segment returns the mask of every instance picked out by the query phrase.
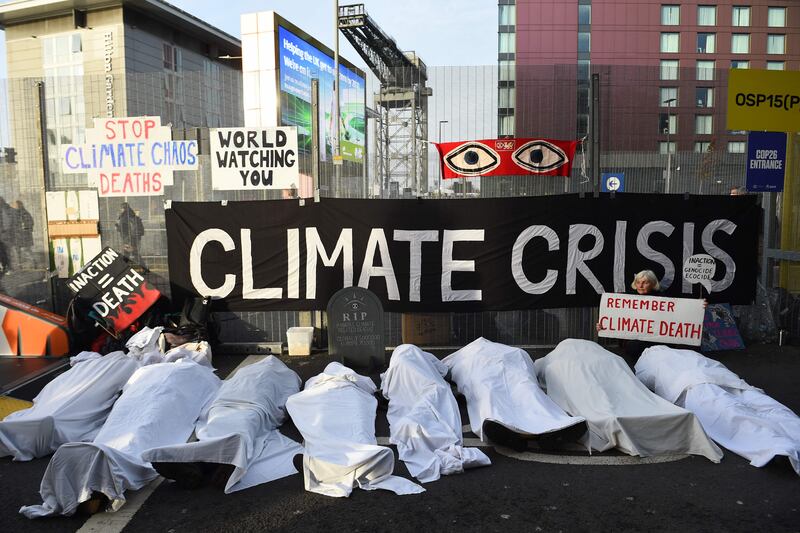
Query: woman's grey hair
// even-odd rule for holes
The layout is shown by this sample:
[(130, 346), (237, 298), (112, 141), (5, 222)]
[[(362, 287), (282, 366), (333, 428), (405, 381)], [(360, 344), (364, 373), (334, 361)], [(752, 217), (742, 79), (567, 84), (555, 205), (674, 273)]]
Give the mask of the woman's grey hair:
[(636, 282), (643, 278), (647, 279), (651, 282), (653, 286), (653, 290), (660, 291), (661, 287), (659, 282), (655, 274), (652, 270), (644, 270), (639, 272), (635, 275), (631, 284), (631, 288), (636, 289)]

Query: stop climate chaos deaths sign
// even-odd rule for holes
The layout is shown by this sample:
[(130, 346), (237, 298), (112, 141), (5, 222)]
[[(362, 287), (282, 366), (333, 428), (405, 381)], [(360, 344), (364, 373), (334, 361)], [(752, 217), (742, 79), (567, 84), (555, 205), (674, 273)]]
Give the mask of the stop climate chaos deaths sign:
[(442, 143), (436, 144), (440, 157), (443, 178), (448, 179), (463, 177), (490, 176), (533, 175), (569, 176), (576, 148), (580, 141), (568, 141), (534, 138), (517, 138), (515, 139), (492, 139)]
[(634, 273), (644, 269), (654, 269), (668, 296), (691, 296), (697, 281), (682, 279), (684, 259), (698, 253), (708, 254), (717, 262), (709, 300), (746, 304), (754, 299), (758, 210), (754, 196), (705, 196), (639, 195), (613, 198), (603, 193), (597, 198), (581, 198), (577, 195), (432, 201), (331, 199), (302, 206), (290, 201), (207, 203), (173, 203), (166, 213), (170, 274), (175, 300), (198, 295), (215, 297), (215, 308), (235, 310), (325, 309), (330, 296), (343, 287), (360, 286), (376, 293), (387, 311), (466, 311), (596, 306), (603, 292), (626, 292)]

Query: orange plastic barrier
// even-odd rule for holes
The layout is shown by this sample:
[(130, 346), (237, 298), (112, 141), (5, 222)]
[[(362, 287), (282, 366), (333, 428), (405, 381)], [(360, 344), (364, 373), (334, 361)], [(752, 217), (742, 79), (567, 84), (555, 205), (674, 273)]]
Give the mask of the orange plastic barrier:
[(65, 356), (69, 354), (69, 338), (66, 318), (4, 295), (0, 294), (0, 322), (2, 329), (0, 336), (0, 355), (51, 356)]

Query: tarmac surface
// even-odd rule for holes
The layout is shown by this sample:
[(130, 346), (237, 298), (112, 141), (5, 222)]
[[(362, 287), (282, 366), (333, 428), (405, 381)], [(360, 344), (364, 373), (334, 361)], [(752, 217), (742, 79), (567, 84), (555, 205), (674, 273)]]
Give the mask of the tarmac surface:
[[(669, 457), (667, 462), (645, 461), (611, 452), (591, 456), (576, 452), (516, 454), (510, 450), (482, 447), (494, 464), (427, 484), (423, 494), (399, 496), (389, 492), (355, 490), (350, 498), (331, 498), (304, 491), (300, 474), (228, 495), (210, 487), (187, 491), (160, 479), (137, 494), (129, 491), (129, 503), (117, 513), (104, 513), (89, 520), (81, 516), (28, 520), (17, 513), (20, 506), (40, 502), (38, 487), (49, 457), (21, 464), (0, 458), (0, 525), (1, 531), (123, 531), (128, 532), (239, 531), (599, 531), (800, 531), (800, 476), (794, 473), (787, 460), (775, 460), (764, 468), (751, 467), (746, 460), (728, 451), (719, 465), (700, 457)], [(777, 400), (800, 413), (800, 348), (795, 346), (755, 345), (742, 352), (709, 353), (754, 386), (760, 387)], [(284, 358), (305, 380), (321, 371), (330, 360), (324, 353), (307, 358)], [(246, 356), (215, 355), (214, 363), (222, 377), (227, 376)], [(379, 409), (376, 430), (378, 437), (389, 436), (385, 413)], [(290, 437), (300, 440), (297, 432), (289, 422), (281, 430)], [(395, 474), (410, 477), (402, 462), (397, 459)], [(572, 459), (593, 464), (554, 464)], [(137, 511), (134, 502), (151, 492)], [(545, 355), (547, 350), (531, 351), (533, 358)], [(469, 423), (461, 400), (463, 424)]]

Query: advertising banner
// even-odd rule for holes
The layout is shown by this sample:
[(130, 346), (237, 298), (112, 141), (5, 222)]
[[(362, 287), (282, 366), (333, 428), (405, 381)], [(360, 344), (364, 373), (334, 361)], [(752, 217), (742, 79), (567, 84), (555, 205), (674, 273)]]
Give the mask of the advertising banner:
[(656, 271), (667, 296), (691, 296), (695, 281), (682, 279), (682, 264), (695, 253), (708, 254), (716, 263), (711, 299), (742, 304), (751, 302), (755, 295), (757, 230), (760, 210), (753, 195), (733, 196), (617, 195), (600, 194), (598, 198), (564, 195), (541, 197), (421, 201), (395, 200), (330, 199), (302, 206), (288, 200), (216, 203), (173, 203), (166, 213), (170, 276), (173, 301), (198, 295), (214, 297), (216, 308), (235, 310), (325, 309), (330, 296), (343, 287), (360, 286), (377, 294), (386, 311), (437, 312), (596, 306), (603, 292), (626, 292), (634, 273), (647, 268)]
[(515, 139), (490, 139), (474, 141), (451, 142), (435, 144), (440, 156), (443, 179), (450, 179), (463, 177), (490, 176), (533, 175), (569, 176), (576, 148), (580, 141), (566, 141), (532, 138), (519, 138)]
[(173, 170), (197, 170), (198, 145), (196, 140), (173, 141), (170, 128), (161, 125), (159, 116), (151, 117), (94, 118), (94, 128), (86, 129), (86, 145), (62, 145), (62, 171), (66, 174), (88, 173), (88, 186), (98, 189), (99, 196), (104, 197), (163, 195), (165, 186), (173, 184)]
[(119, 332), (128, 327), (159, 299), (161, 293), (149, 284), (139, 272), (130, 267), (126, 260), (113, 249), (106, 247), (99, 254), (86, 263), (84, 267), (68, 280), (67, 284), (71, 291), (84, 300), (91, 302), (92, 309), (90, 316), (107, 329)]
[[(333, 154), (333, 118), (334, 100), (333, 85), (335, 65), (333, 57), (320, 50), (302, 38), (282, 26), (278, 26), (278, 52), (280, 79), (281, 124), (289, 126), (297, 126), (300, 150), (308, 154), (311, 149), (311, 79), (319, 79), (319, 88), (320, 160), (331, 161)], [(341, 63), (339, 67), (339, 89), (340, 115), (339, 134), (341, 155), (344, 160), (361, 162), (364, 156), (366, 129), (365, 106), (365, 79)]]
[(634, 295), (607, 293), (602, 295), (600, 304), (598, 337), (639, 340), (701, 346), (704, 312), (702, 299), (672, 298), (644, 295)]
[[(784, 180), (786, 169), (786, 154), (787, 140), (786, 133), (778, 132), (754, 132), (748, 134), (748, 154), (746, 176), (746, 189), (750, 192), (778, 192), (783, 191)], [(797, 117), (800, 121), (800, 111)]]
[(210, 140), (212, 180), (212, 189), (217, 190), (240, 190), (287, 189), (300, 187), (297, 138), (296, 127), (285, 128), (226, 128), (210, 130)]

